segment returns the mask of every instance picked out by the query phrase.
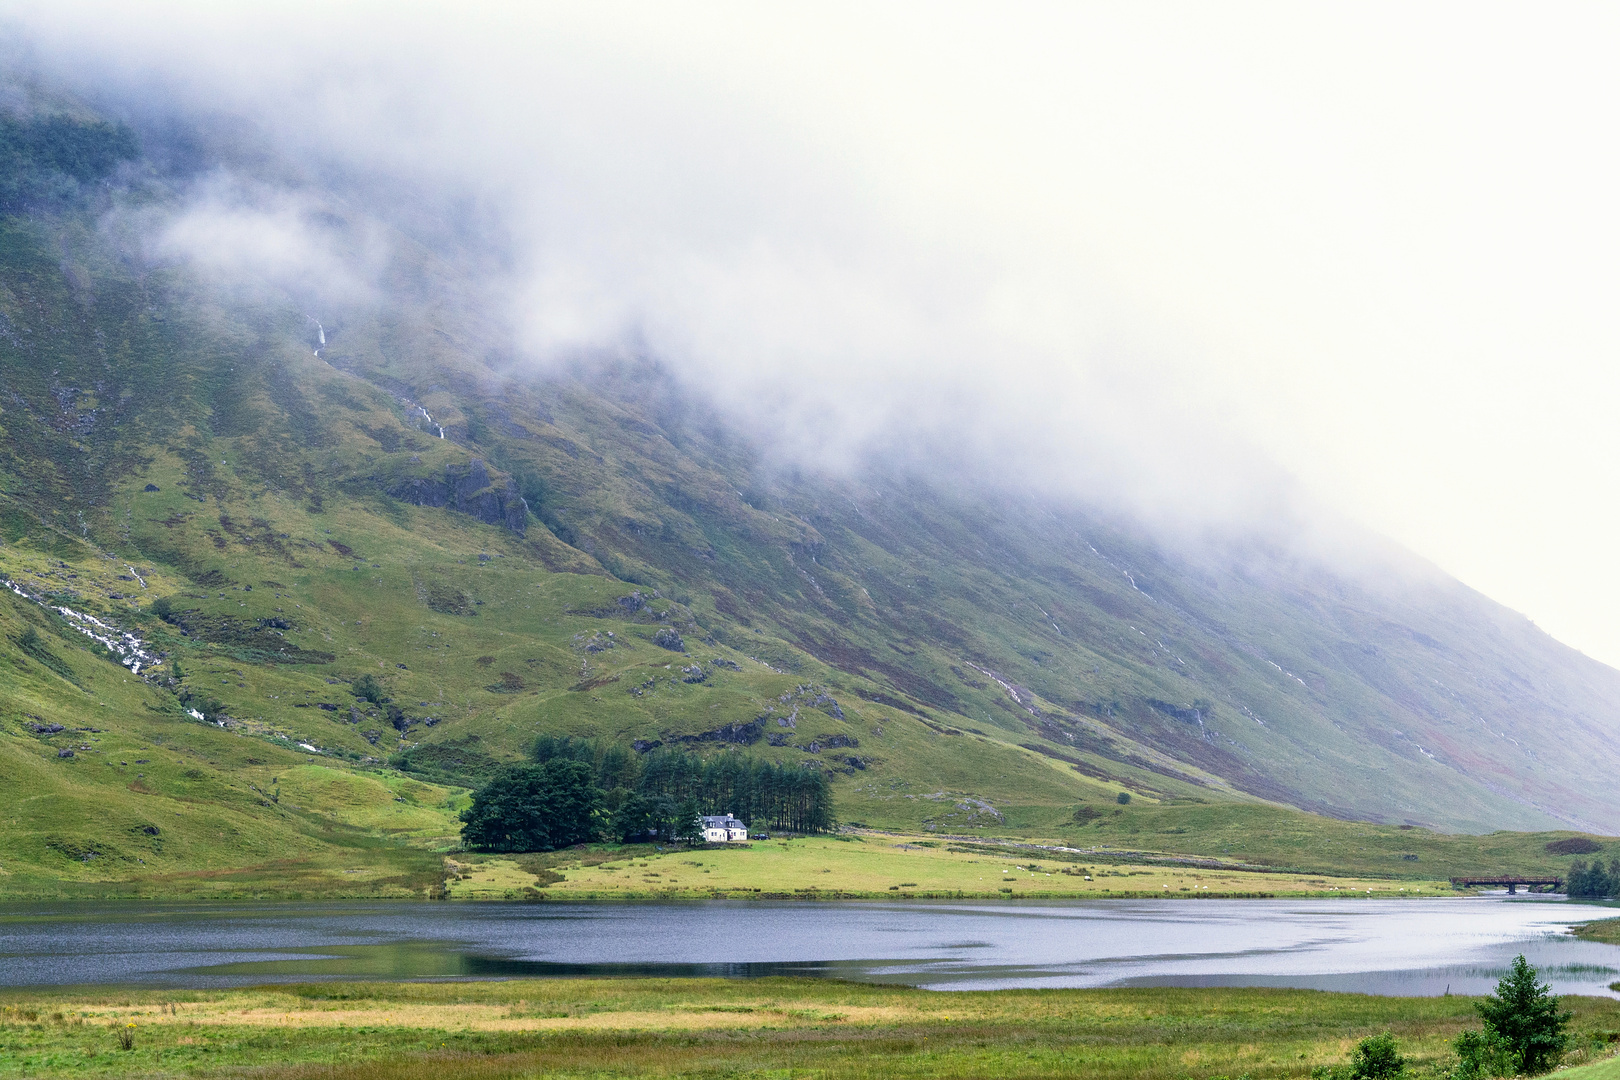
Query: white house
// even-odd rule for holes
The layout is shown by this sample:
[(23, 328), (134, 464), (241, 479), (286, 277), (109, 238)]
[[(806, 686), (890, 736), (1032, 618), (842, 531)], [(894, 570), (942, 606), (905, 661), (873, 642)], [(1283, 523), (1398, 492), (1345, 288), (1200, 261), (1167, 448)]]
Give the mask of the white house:
[(741, 821), (728, 814), (702, 817), (704, 840), (708, 842), (725, 842), (746, 841), (748, 837), (747, 828)]

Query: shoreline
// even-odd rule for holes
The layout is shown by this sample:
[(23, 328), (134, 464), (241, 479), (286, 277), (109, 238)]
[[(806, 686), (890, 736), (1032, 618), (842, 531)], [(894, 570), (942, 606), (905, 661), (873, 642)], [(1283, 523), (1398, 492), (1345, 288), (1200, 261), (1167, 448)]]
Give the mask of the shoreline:
[[(442, 900), (547, 903), (797, 900), (818, 902), (955, 901), (998, 903), (1021, 900), (1394, 899), (1503, 895), (1487, 886), (1469, 887), (1435, 876), (1319, 872), (1134, 848), (1085, 848), (1035, 840), (912, 834), (864, 829), (831, 834), (682, 847), (597, 843), (540, 853), (493, 853), (421, 848), (389, 865), (376, 865), (359, 852), (353, 862), (276, 861), (246, 866), (95, 881), (6, 874), (0, 877), (0, 906), (51, 903), (190, 903)], [(1566, 900), (1562, 893), (1525, 892), (1523, 899)]]
[[(613, 903), (686, 903), (720, 901), (835, 903), (860, 903), (926, 901), (959, 901), (979, 903), (1141, 901), (1185, 902), (1219, 900), (1338, 900), (1362, 902), (1429, 900), (1509, 900), (1508, 896), (1484, 893), (1387, 893), (1300, 891), (1209, 892), (1170, 894), (1148, 891), (1122, 891), (1110, 893), (1076, 893), (1032, 891), (1015, 894), (934, 891), (924, 892), (866, 892), (828, 889), (787, 892), (741, 889), (703, 893), (679, 891), (595, 891), (555, 892), (539, 889), (470, 896), (424, 896), (418, 893), (391, 895), (368, 893), (288, 893), (177, 895), (115, 894), (102, 896), (0, 895), (0, 916), (22, 907), (51, 903), (79, 905), (114, 904), (163, 904), (199, 906), (252, 903), (358, 903), (434, 905)], [(1512, 897), (1513, 902), (1583, 903), (1560, 893)], [(1595, 919), (1578, 925), (1611, 920)]]

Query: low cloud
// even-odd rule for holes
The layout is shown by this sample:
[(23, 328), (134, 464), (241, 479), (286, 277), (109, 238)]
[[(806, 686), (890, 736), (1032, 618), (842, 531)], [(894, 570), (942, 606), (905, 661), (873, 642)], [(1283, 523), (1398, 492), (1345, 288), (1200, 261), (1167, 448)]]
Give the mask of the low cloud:
[(215, 171), (189, 185), (177, 211), (162, 213), (148, 222), (147, 256), (155, 262), (182, 260), (194, 268), (202, 278), (221, 288), (285, 295), (311, 312), (379, 303), (379, 282), (391, 254), (384, 229), (363, 217), (351, 218), (334, 212), (326, 201), (293, 189), (244, 180), (225, 171)]
[[(651, 357), (746, 428), (778, 463), (847, 470), (875, 457), (1006, 486), (1046, 489), (1185, 523), (1251, 519), (1271, 509), (1287, 485), (1281, 471), (1188, 399), (1175, 357), (1190, 341), (1108, 282), (1105, 253), (1086, 250), (1062, 201), (1026, 207), (1030, 185), (986, 195), (1003, 162), (987, 168), (963, 153), (984, 116), (968, 116), (959, 131), (892, 131), (803, 49), (775, 43), (779, 70), (748, 50), (750, 31), (710, 11), (679, 20), (645, 7), (633, 23), (550, 7), (522, 15), (480, 10), (452, 21), (444, 11), (384, 16), (367, 6), (280, 16), (175, 6), (161, 33), (108, 7), (71, 5), (33, 14), (27, 27), (48, 69), (125, 114), (207, 117), (211, 131), (238, 125), (272, 151), (267, 167), (218, 169), (189, 184), (183, 210), (153, 233), (152, 253), (189, 259), (212, 280), (278, 288), (315, 312), (383, 300), (389, 250), (382, 231), (324, 205), (312, 176), (341, 188), (348, 203), (419, 234), (436, 230), (486, 279), (475, 293), (499, 302), (517, 354), (539, 369), (607, 351)], [(443, 224), (468, 208), (490, 228), (469, 236)], [(890, 136), (919, 141), (914, 159), (896, 162)], [(910, 74), (938, 78), (938, 66), (910, 59)], [(937, 125), (939, 109), (922, 109), (912, 119)], [(874, 20), (866, 29), (891, 36), (900, 28)], [(901, 79), (867, 91), (907, 92)], [(832, 48), (827, 26), (812, 35)]]
[[(652, 357), (747, 428), (777, 460), (843, 470), (876, 457), (1104, 504), (1188, 535), (1205, 529), (1343, 535), (1317, 502), (1390, 532), (1512, 604), (1540, 613), (1574, 598), (1559, 629), (1620, 651), (1608, 614), (1620, 597), (1603, 545), (1613, 526), (1591, 494), (1619, 449), (1611, 359), (1620, 342), (1603, 300), (1615, 287), (1620, 161), (1594, 131), (1592, 108), (1613, 98), (1613, 24), (1594, 15), (1522, 19), (1390, 6), (1350, 9), (1026, 6), (992, 13), (971, 6), (537, 5), (126, 5), (61, 0), (6, 8), (43, 72), (152, 132), (179, 115), (269, 149), (199, 183), (154, 250), (194, 259), (219, 277), (263, 278), (313, 307), (387, 300), (390, 246), (339, 210), (358, 233), (329, 225), (309, 191), (327, 192), (453, 255), (525, 363), (539, 369), (606, 352)], [(1572, 536), (1593, 538), (1570, 560), (1536, 558)]]

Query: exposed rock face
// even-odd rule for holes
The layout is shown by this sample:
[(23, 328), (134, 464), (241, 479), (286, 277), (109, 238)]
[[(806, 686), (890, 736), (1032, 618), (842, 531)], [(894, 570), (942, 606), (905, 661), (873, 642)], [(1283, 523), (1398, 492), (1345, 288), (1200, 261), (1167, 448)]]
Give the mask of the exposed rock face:
[(839, 734), (819, 737), (809, 743), (798, 746), (798, 748), (807, 752), (819, 754), (825, 748), (859, 747), (858, 740), (851, 736)]
[(809, 703), (814, 707), (821, 708), (836, 719), (845, 720), (845, 715), (838, 702), (825, 692), (821, 692)]
[(751, 745), (760, 740), (764, 733), (762, 721), (757, 720), (747, 723), (735, 723), (710, 731), (695, 735), (665, 735), (670, 742), (693, 743), (703, 743), (714, 742), (744, 745)]
[(419, 506), (444, 507), (472, 516), (486, 523), (502, 525), (521, 537), (526, 533), (527, 504), (518, 491), (515, 481), (493, 482), (482, 459), (473, 459), (466, 467), (447, 466), (444, 481), (421, 478), (403, 480), (387, 492), (390, 496)]

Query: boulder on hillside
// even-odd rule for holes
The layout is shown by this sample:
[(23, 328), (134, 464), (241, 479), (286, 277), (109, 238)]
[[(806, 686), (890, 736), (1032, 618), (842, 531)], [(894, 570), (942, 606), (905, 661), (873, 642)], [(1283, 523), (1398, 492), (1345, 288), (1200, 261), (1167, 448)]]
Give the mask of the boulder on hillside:
[(467, 514), (489, 524), (502, 525), (520, 537), (525, 536), (528, 508), (512, 478), (493, 479), (483, 460), (474, 458), (466, 466), (448, 465), (443, 480), (420, 477), (402, 479), (388, 488), (387, 495), (418, 506), (441, 507)]

